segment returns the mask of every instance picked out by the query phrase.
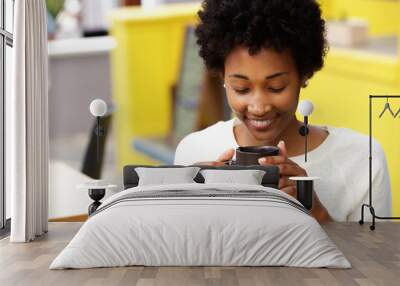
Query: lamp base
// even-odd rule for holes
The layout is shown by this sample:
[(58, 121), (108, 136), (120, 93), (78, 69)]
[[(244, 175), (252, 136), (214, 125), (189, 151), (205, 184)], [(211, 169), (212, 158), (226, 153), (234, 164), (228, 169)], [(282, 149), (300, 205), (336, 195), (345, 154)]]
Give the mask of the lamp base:
[(313, 185), (314, 181), (319, 179), (319, 177), (291, 177), (288, 179), (295, 181), (296, 181), (297, 191), (297, 199), (306, 209), (311, 210), (313, 205)]
[(95, 201), (88, 207), (88, 212), (89, 216), (94, 212), (97, 210), (97, 209), (101, 204), (100, 200), (105, 196), (106, 189), (89, 189), (88, 192), (90, 198)]
[(313, 183), (312, 179), (307, 181), (298, 181), (296, 182), (297, 188), (297, 197), (298, 201), (300, 201), (306, 209), (311, 210), (313, 205)]

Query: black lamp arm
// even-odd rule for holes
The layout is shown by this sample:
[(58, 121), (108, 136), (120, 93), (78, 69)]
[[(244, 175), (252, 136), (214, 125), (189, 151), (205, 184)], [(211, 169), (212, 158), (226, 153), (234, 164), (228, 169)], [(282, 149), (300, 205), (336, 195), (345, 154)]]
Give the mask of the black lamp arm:
[(100, 150), (100, 137), (104, 136), (105, 134), (105, 129), (100, 125), (100, 121), (101, 117), (99, 116), (96, 117), (97, 121), (96, 128), (95, 127), (96, 141), (96, 157), (97, 163), (99, 162)]
[(105, 135), (105, 131), (103, 127), (102, 127), (100, 123), (101, 118), (102, 117), (98, 116), (96, 118), (97, 121), (97, 125), (95, 130), (95, 134), (100, 137)]
[(309, 132), (308, 123), (308, 116), (304, 116), (304, 123), (299, 129), (299, 134), (304, 137), (305, 137), (305, 162), (307, 162), (308, 143), (308, 136)]

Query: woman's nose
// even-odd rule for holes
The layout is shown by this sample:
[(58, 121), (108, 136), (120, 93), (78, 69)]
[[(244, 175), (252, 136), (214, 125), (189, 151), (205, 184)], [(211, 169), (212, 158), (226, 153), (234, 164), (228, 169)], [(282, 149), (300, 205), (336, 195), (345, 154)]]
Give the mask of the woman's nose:
[(253, 114), (257, 116), (261, 116), (270, 111), (271, 109), (271, 103), (266, 99), (267, 95), (259, 94), (255, 94), (257, 95), (254, 95), (251, 101), (248, 106), (248, 111)]

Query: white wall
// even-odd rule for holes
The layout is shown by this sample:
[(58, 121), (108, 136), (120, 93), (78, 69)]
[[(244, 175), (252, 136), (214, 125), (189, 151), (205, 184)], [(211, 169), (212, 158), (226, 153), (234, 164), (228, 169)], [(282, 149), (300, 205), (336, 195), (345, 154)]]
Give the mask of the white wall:
[(94, 38), (88, 38), (60, 40), (53, 41), (49, 43), (49, 129), (50, 139), (57, 138), (68, 137), (82, 132), (89, 134), (95, 119), (89, 112), (89, 106), (91, 101), (96, 98), (100, 98), (111, 104), (112, 97), (111, 95), (110, 52), (115, 44), (111, 37), (98, 37)]

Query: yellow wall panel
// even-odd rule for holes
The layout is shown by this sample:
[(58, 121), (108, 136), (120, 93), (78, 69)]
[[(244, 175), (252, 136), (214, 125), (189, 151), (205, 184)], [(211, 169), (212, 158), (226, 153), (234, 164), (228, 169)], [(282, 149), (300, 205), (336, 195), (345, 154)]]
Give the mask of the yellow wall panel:
[(318, 0), (318, 2), (320, 5), (322, 12), (324, 18), (327, 19), (332, 18), (332, 0)]
[(399, 34), (400, 30), (400, 1), (384, 0), (321, 0), (326, 2), (324, 8), (330, 10), (325, 14), (330, 18), (338, 19), (344, 16), (351, 17), (358, 17), (368, 19), (370, 26), (370, 31), (372, 35), (388, 35)]
[(113, 92), (113, 97), (115, 105), (114, 121), (119, 167), (128, 164), (150, 164), (154, 162), (133, 150), (132, 143), (135, 138), (142, 137), (164, 137), (171, 131), (171, 88), (177, 81), (180, 65), (180, 61), (185, 30), (188, 25), (196, 23), (197, 19), (196, 13), (200, 7), (199, 4), (179, 4), (162, 6), (153, 10), (138, 8), (124, 8), (117, 10), (111, 15), (112, 21), (112, 32), (117, 44), (112, 56)]

